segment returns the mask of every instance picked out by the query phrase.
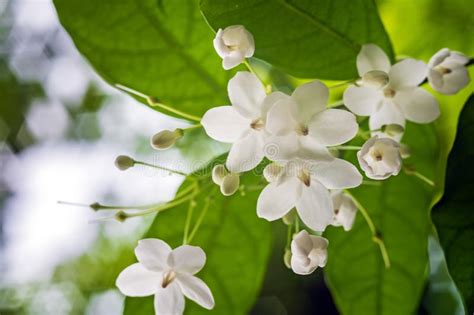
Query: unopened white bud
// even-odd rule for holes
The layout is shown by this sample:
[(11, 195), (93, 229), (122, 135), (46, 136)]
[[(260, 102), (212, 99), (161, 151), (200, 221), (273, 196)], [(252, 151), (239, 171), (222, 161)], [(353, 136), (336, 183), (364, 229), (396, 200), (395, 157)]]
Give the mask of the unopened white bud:
[(292, 225), (294, 223), (297, 216), (297, 214), (295, 210), (293, 209), (286, 214), (282, 217), (282, 220), (285, 225)]
[(400, 149), (399, 149), (401, 157), (404, 159), (409, 158), (411, 155), (411, 150), (409, 146), (405, 144), (400, 144)]
[(377, 70), (371, 70), (373, 71), (369, 71), (362, 76), (361, 80), (359, 80), (358, 84), (363, 86), (377, 88), (381, 88), (385, 86), (389, 83), (389, 77), (387, 73), (383, 71)]
[(240, 185), (240, 176), (237, 174), (229, 173), (231, 174), (226, 175), (223, 180), (221, 186), (220, 184), (221, 192), (224, 196), (229, 196), (234, 194), (238, 189)]
[(390, 136), (393, 137), (403, 134), (404, 130), (405, 131), (404, 127), (398, 124), (388, 124), (382, 126), (381, 129), (382, 132), (385, 133)]
[(280, 174), (283, 169), (284, 168), (276, 163), (273, 162), (269, 164), (264, 168), (263, 173), (264, 178), (270, 183), (276, 180)]
[(382, 180), (394, 175), (398, 175), (402, 165), (402, 161), (400, 151), (400, 145), (395, 141), (389, 138), (379, 138), (375, 136), (365, 142), (361, 149), (357, 154), (358, 161), (361, 167), (365, 172), (366, 176), (372, 179), (378, 180)]
[(134, 166), (135, 162), (131, 157), (125, 155), (121, 155), (116, 158), (114, 163), (115, 165), (118, 169), (123, 171), (128, 169)]
[(153, 136), (151, 139), (151, 146), (156, 149), (158, 150), (162, 150), (167, 149), (173, 146), (178, 139), (182, 137), (184, 133), (182, 129), (177, 128), (174, 131), (166, 130), (161, 131)]
[(229, 173), (226, 169), (224, 165), (220, 164), (215, 166), (214, 167), (212, 171), (212, 179), (214, 183), (218, 185), (222, 185), (224, 179), (226, 175), (230, 174)]

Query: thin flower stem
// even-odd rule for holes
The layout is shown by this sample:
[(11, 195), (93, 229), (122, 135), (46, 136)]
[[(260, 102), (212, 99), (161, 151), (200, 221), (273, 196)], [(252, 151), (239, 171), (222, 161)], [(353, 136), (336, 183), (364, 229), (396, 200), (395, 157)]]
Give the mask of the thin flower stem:
[(344, 150), (359, 150), (363, 147), (359, 146), (348, 146), (340, 145), (342, 146), (339, 146), (329, 147), (333, 149)]
[(435, 182), (422, 174), (414, 170), (412, 170), (404, 166), (403, 168), (404, 172), (408, 175), (412, 175), (418, 178), (423, 181), (429, 185), (434, 187), (435, 186)]
[(157, 165), (154, 165), (146, 162), (138, 161), (134, 160), (135, 164), (143, 165), (146, 166), (158, 169), (172, 173), (184, 176), (189, 176), (186, 173), (168, 168)]
[(212, 196), (208, 196), (205, 200), (205, 203), (202, 211), (196, 222), (196, 223), (189, 237), (188, 242), (189, 243), (191, 242), (198, 230), (209, 208), (211, 197)]
[(244, 62), (244, 64), (250, 72), (256, 76), (262, 83), (265, 87), (265, 83), (264, 82), (257, 72), (256, 72), (247, 59), (244, 59), (243, 64)]
[(388, 257), (388, 252), (385, 245), (370, 216), (367, 211), (357, 199), (348, 190), (344, 190), (352, 199), (354, 203), (362, 214), (372, 234), (372, 241), (376, 243), (380, 250), (386, 269), (389, 269), (391, 265), (389, 255)]
[(116, 87), (121, 90), (128, 93), (142, 98), (146, 100), (150, 106), (157, 107), (158, 107), (167, 111), (175, 114), (179, 116), (188, 120), (200, 122), (201, 118), (181, 111), (169, 106), (156, 101), (154, 98), (143, 93), (126, 86), (119, 84), (115, 84)]
[(103, 205), (96, 202), (97, 203), (89, 204), (84, 204), (72, 202), (64, 201), (58, 201), (58, 204), (73, 206), (82, 207), (86, 207), (91, 208), (95, 211), (102, 210), (145, 210), (156, 206), (160, 204), (156, 203), (147, 205), (131, 206), (123, 206), (107, 205)]
[(185, 128), (183, 128), (183, 131), (195, 129), (203, 127), (202, 124), (198, 123), (200, 124), (196, 124)]
[(300, 230), (300, 224), (298, 214), (295, 218), (295, 225), (294, 223), (295, 229), (295, 234), (297, 234)]
[(189, 244), (188, 243), (188, 239), (190, 224), (192, 219), (193, 211), (193, 210), (195, 206), (195, 202), (193, 198), (189, 203), (187, 215), (185, 224), (183, 240), (183, 245)]
[(293, 225), (288, 225), (287, 232), (287, 240), (285, 248), (288, 249), (290, 249), (292, 237), (292, 233)]

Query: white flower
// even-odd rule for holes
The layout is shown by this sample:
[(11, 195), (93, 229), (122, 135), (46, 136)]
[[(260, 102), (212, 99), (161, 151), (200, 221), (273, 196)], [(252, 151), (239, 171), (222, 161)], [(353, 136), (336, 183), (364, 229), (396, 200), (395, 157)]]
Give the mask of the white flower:
[(429, 69), (428, 76), (428, 80), (432, 88), (437, 91), (444, 94), (455, 94), (470, 82), (469, 74), (465, 65), (469, 62), (469, 58), (461, 53), (452, 51), (446, 48), (443, 48), (434, 55), (430, 60), (428, 64)]
[(134, 251), (139, 262), (131, 265), (122, 271), (116, 281), (116, 285), (125, 296), (139, 297), (155, 295), (154, 304), (156, 314), (182, 314), (185, 307), (184, 295), (206, 309), (212, 309), (214, 305), (214, 298), (208, 286), (201, 280), (193, 275), (202, 269), (206, 260), (206, 255), (202, 249), (195, 246), (183, 245), (172, 250), (164, 241), (157, 239), (142, 239)]
[(215, 165), (212, 171), (212, 179), (214, 183), (220, 186), (221, 193), (225, 196), (229, 196), (234, 194), (238, 189), (240, 185), (240, 177), (238, 174), (230, 173), (226, 170), (224, 165)]
[(317, 267), (325, 267), (327, 260), (327, 254), (328, 240), (322, 237), (308, 234), (304, 229), (293, 237), (291, 244), (291, 268), (296, 274), (303, 275), (308, 275), (315, 271)]
[(219, 29), (213, 42), (216, 51), (223, 60), (223, 68), (226, 70), (233, 68), (243, 62), (244, 59), (253, 56), (255, 49), (254, 39), (251, 33), (245, 29), (245, 27), (241, 25), (228, 26), (225, 30)]
[(341, 190), (335, 190), (331, 192), (334, 210), (334, 216), (332, 224), (334, 226), (343, 226), (344, 230), (347, 231), (351, 230), (356, 216), (357, 211), (357, 207), (351, 197), (345, 193)]
[[(363, 116), (370, 116), (369, 123), (370, 130), (379, 130), (383, 125), (394, 124), (405, 126), (405, 119), (418, 123), (428, 123), (433, 121), (439, 116), (440, 112), (437, 100), (427, 91), (417, 86), (426, 78), (428, 69), (425, 63), (412, 59), (405, 59), (391, 66), (389, 59), (382, 49), (373, 44), (363, 45), (357, 57), (357, 66), (360, 77), (371, 71), (383, 71), (388, 75), (389, 81), (387, 85), (378, 87), (373, 85), (351, 86), (346, 89), (343, 96), (344, 104), (355, 114)], [(402, 134), (392, 138), (399, 140)], [(373, 132), (377, 134), (383, 136), (382, 132)]]
[(232, 106), (223, 106), (212, 108), (205, 113), (201, 121), (201, 123), (209, 136), (218, 141), (233, 144), (228, 156), (226, 163), (227, 168), (233, 173), (238, 173), (250, 170), (260, 163), (264, 156), (264, 147), (265, 127), (267, 112), (269, 108), (282, 93), (276, 92), (267, 96), (264, 87), (257, 77), (249, 72), (239, 72), (228, 82), (228, 93)]
[(347, 142), (357, 134), (358, 126), (355, 116), (348, 111), (336, 109), (326, 109), (329, 93), (328, 88), (318, 80), (301, 85), (290, 96), (282, 94), (268, 112), (267, 119), (267, 130), (272, 136), (267, 139), (265, 154), (270, 160), (283, 161), (298, 158), (308, 160), (333, 160), (332, 156), (327, 150), (326, 146), (338, 145)]
[(382, 180), (394, 175), (398, 175), (402, 165), (402, 160), (400, 152), (400, 145), (395, 141), (389, 138), (381, 138), (375, 136), (365, 142), (361, 149), (357, 154), (357, 157), (361, 167), (365, 172), (366, 176), (372, 179), (378, 180)]
[(327, 189), (339, 189), (352, 188), (360, 185), (362, 181), (362, 177), (355, 166), (344, 160), (340, 159), (333, 159), (332, 161), (326, 162), (311, 162), (300, 160), (295, 160), (287, 163), (279, 173), (277, 178), (271, 181), (262, 191), (257, 202), (257, 213), (259, 217), (272, 221), (276, 220), (286, 215), (291, 209), (295, 207), (302, 221), (310, 228), (317, 231), (322, 231), (333, 221), (333, 206), (329, 190)]

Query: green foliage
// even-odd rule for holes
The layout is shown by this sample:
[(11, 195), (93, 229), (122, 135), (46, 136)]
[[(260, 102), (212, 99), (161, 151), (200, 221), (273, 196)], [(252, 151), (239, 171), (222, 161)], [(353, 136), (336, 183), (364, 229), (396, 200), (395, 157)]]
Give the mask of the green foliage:
[[(193, 211), (193, 222), (197, 221), (205, 206), (206, 198), (210, 198), (209, 208), (203, 222), (191, 244), (202, 247), (206, 253), (207, 257), (206, 267), (197, 275), (209, 285), (214, 295), (216, 305), (213, 311), (207, 310), (188, 300), (185, 313), (190, 314), (246, 314), (252, 306), (259, 292), (263, 279), (272, 245), (270, 223), (256, 217), (255, 206), (259, 191), (254, 189), (261, 179), (253, 174), (249, 174), (241, 177), (241, 183), (246, 187), (244, 198), (237, 193), (230, 197), (224, 197), (219, 191), (218, 187), (212, 183), (210, 178), (204, 179), (200, 191), (195, 200), (197, 204)], [(189, 205), (187, 202), (157, 215), (146, 236), (163, 239), (173, 247), (181, 245), (183, 240), (183, 231)], [(153, 314), (153, 297), (148, 298), (127, 298), (124, 315), (143, 315)], [(183, 186), (190, 184), (186, 181)]]
[(356, 57), (362, 44), (369, 43), (375, 43), (382, 47), (389, 55), (393, 57), (391, 45), (377, 12), (377, 8), (372, 0), (347, 1), (341, 0), (313, 0), (295, 1), (273, 0), (264, 1), (250, 0), (202, 0), (201, 9), (212, 27), (216, 29), (238, 24), (244, 25), (254, 36), (256, 44), (255, 56), (264, 60), (286, 71), (290, 74), (301, 77), (340, 80), (357, 78), (357, 74), (355, 66)]
[(451, 275), (461, 292), (467, 305), (468, 313), (474, 312), (474, 245), (472, 241), (474, 237), (474, 201), (472, 195), (474, 188), (474, 170), (472, 163), (474, 156), (474, 140), (472, 136), (474, 132), (474, 95), (470, 96), (461, 114), (456, 139), (448, 160), (445, 193), (442, 199), (433, 209), (432, 218), (437, 228), (441, 244), (445, 252), (446, 258)]
[[(360, 203), (366, 208), (386, 246), (392, 266), (386, 270), (378, 245), (371, 241), (372, 235), (360, 211), (351, 231), (346, 232), (339, 228), (329, 228), (325, 234), (330, 243), (328, 264), (325, 270), (330, 287), (337, 304), (343, 314), (357, 315), (370, 314), (378, 315), (383, 314), (413, 314), (417, 309), (425, 285), (428, 257), (428, 238), (431, 226), (429, 214), (434, 189), (416, 177), (401, 172), (398, 176), (387, 179), (378, 186), (363, 185), (351, 191)], [(438, 148), (433, 126), (414, 125), (410, 123), (407, 127), (404, 142), (409, 145), (413, 156), (404, 162), (408, 165), (416, 165), (418, 171), (430, 178), (434, 175)]]
[(157, 2), (156, 0), (109, 0), (93, 1), (71, 0), (55, 0), (55, 4), (62, 24), (69, 33), (80, 51), (109, 83), (125, 85), (148, 95), (156, 97), (165, 104), (194, 115), (201, 115), (210, 107), (227, 103), (227, 81), (234, 73), (222, 69), (221, 62), (212, 45), (213, 34), (200, 14), (197, 1), (179, 0), (165, 0)]

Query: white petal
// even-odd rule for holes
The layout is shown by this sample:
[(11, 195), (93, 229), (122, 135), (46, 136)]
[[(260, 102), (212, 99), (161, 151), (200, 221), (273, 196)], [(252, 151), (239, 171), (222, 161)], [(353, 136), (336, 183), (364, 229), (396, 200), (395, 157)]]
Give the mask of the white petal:
[(221, 58), (223, 58), (229, 54), (230, 53), (230, 49), (226, 46), (222, 39), (223, 32), (222, 29), (219, 29), (214, 40), (213, 39), (213, 44), (216, 51)]
[(239, 173), (248, 171), (256, 167), (262, 160), (264, 156), (264, 144), (263, 135), (262, 131), (250, 130), (247, 135), (235, 142), (232, 146), (227, 158), (226, 163), (226, 167), (233, 173)]
[(287, 176), (284, 180), (270, 183), (262, 191), (257, 202), (257, 215), (261, 218), (263, 218), (269, 221), (273, 221), (282, 217), (294, 207), (301, 193), (302, 184), (295, 176)]
[[(398, 124), (405, 128), (405, 118), (403, 114), (397, 105), (392, 101), (386, 100), (375, 113), (370, 116), (369, 121), (369, 126), (370, 130), (378, 130), (384, 125), (391, 124)], [(388, 137), (383, 132), (378, 131), (376, 132), (372, 132), (372, 136), (377, 135), (384, 137)], [(400, 134), (391, 138), (395, 139), (395, 140), (399, 141), (404, 134)]]
[(305, 230), (301, 230), (300, 232), (293, 236), (293, 239), (291, 243), (291, 251), (293, 255), (298, 255), (307, 256), (313, 248), (313, 243), (308, 232)]
[(324, 231), (327, 225), (329, 225), (332, 221), (333, 213), (333, 209), (329, 191), (320, 183), (315, 178), (311, 178), (311, 182), (309, 187), (304, 187), (302, 191), (301, 196), (296, 204), (296, 208), (299, 215), (304, 224), (305, 224), (310, 228), (317, 231)]
[(131, 265), (122, 271), (119, 275), (116, 280), (116, 285), (118, 288), (124, 295), (132, 297), (141, 297), (150, 295), (155, 294), (160, 286), (162, 278), (162, 274), (159, 272), (154, 272), (147, 269), (140, 263), (136, 263)]
[(238, 113), (233, 106), (222, 106), (209, 109), (204, 115), (200, 121), (209, 137), (221, 142), (232, 143), (239, 139), (246, 130), (250, 129), (250, 125), (251, 121), (249, 119), (245, 118)]
[(262, 116), (261, 118), (266, 121), (267, 121), (267, 115), (268, 113), (271, 109), (278, 101), (285, 100), (291, 100), (290, 96), (284, 93), (278, 91), (270, 93), (266, 96), (263, 102), (262, 107)]
[(227, 56), (223, 57), (223, 61), (222, 65), (225, 70), (229, 70), (237, 66), (242, 63), (245, 58), (243, 52), (237, 50), (235, 51), (231, 51)]
[(353, 114), (345, 110), (333, 109), (327, 109), (313, 116), (309, 124), (309, 136), (316, 138), (320, 143), (326, 146), (337, 145), (344, 143), (352, 139), (357, 133), (359, 127)]
[(398, 91), (395, 97), (395, 101), (399, 105), (407, 120), (419, 123), (428, 123), (433, 121), (439, 117), (440, 111), (438, 103), (435, 97), (425, 90), (421, 88), (412, 88), (414, 89), (409, 89)]
[(428, 65), (430, 68), (434, 68), (435, 67), (445, 60), (450, 54), (450, 52), (448, 48), (443, 48), (433, 55), (430, 59)]
[(428, 72), (428, 67), (424, 62), (409, 58), (410, 59), (405, 59), (392, 66), (389, 72), (390, 80), (389, 84), (392, 89), (397, 90), (408, 87), (415, 87), (419, 85), (427, 76)]
[[(433, 83), (433, 76), (429, 77), (432, 87), (437, 91), (443, 94), (451, 95), (456, 93), (469, 84), (470, 80), (469, 73), (465, 66), (460, 66), (462, 67), (457, 67), (451, 70), (451, 72), (447, 74), (441, 75), (441, 82), (440, 87)], [(434, 71), (430, 71), (430, 75)]]
[(330, 161), (334, 159), (334, 158), (330, 153), (326, 146), (320, 143), (319, 140), (309, 136), (299, 136), (298, 138), (299, 148), (298, 152), (297, 157), (303, 160), (322, 161)]
[(184, 312), (185, 304), (184, 297), (177, 282), (175, 280), (165, 288), (162, 288), (160, 285), (158, 291), (155, 295), (154, 301), (155, 315), (180, 315)]
[(362, 48), (357, 57), (357, 66), (358, 72), (360, 76), (364, 75), (367, 72), (374, 70), (380, 70), (386, 72), (390, 71), (390, 66), (391, 64), (389, 59), (385, 52), (381, 48), (374, 44), (367, 44), (362, 46)]
[(177, 274), (177, 280), (183, 294), (188, 298), (192, 300), (201, 306), (207, 309), (212, 309), (215, 304), (213, 296), (211, 291), (207, 285), (200, 279), (194, 276), (190, 275), (182, 274)]
[(335, 159), (330, 162), (326, 162), (318, 163), (311, 169), (315, 172), (311, 172), (315, 178), (328, 189), (340, 189), (351, 188), (359, 186), (362, 182), (362, 176), (354, 165), (342, 159)]
[(306, 83), (296, 88), (291, 97), (294, 101), (296, 103), (296, 107), (291, 108), (294, 118), (299, 122), (307, 122), (315, 114), (325, 109), (326, 107), (329, 96), (329, 90), (324, 84), (319, 81), (311, 81), (313, 82)]
[(295, 122), (291, 113), (291, 108), (295, 108), (297, 106), (292, 99), (282, 99), (276, 102), (268, 112), (267, 116), (266, 129), (270, 134), (277, 136), (286, 135), (289, 133), (293, 133), (295, 128), (296, 122)]
[(135, 249), (135, 254), (139, 262), (144, 265), (148, 269), (154, 271), (161, 271), (167, 267), (167, 261), (168, 257), (172, 250), (168, 244), (161, 240), (157, 239), (143, 239), (138, 241), (138, 245)]
[(171, 253), (168, 259), (168, 263), (171, 268), (177, 272), (181, 273), (185, 273), (194, 274), (198, 272), (202, 269), (205, 264), (206, 260), (206, 254), (200, 247), (188, 245), (183, 245), (174, 249)]
[(368, 116), (375, 112), (378, 107), (383, 99), (383, 95), (382, 91), (374, 88), (365, 87), (349, 86), (345, 91), (343, 97), (344, 105), (350, 110), (357, 115), (364, 116)]
[(228, 82), (228, 94), (232, 104), (239, 113), (245, 117), (252, 119), (260, 118), (263, 101), (266, 95), (264, 86), (256, 76), (249, 72), (239, 72)]

